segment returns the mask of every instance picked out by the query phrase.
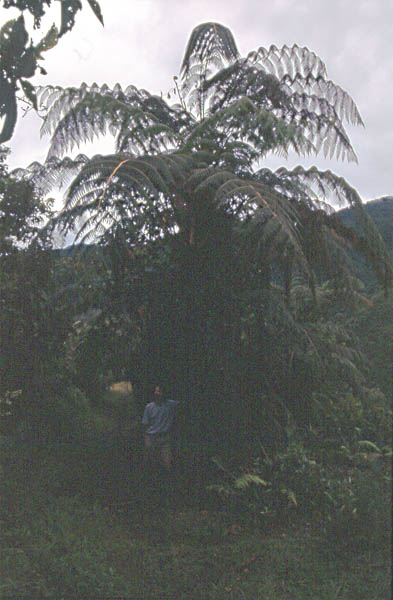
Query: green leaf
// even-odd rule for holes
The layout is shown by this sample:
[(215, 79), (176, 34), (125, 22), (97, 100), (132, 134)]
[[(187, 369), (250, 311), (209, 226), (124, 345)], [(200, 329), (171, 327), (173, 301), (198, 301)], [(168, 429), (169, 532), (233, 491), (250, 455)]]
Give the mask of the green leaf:
[(381, 454), (382, 452), (373, 442), (366, 440), (362, 440), (358, 442), (358, 445), (363, 448), (366, 449), (372, 450)]
[(29, 11), (34, 18), (34, 27), (37, 28), (40, 26), (41, 19), (44, 15), (45, 11), (44, 6), (46, 4), (50, 5), (51, 0), (4, 0), (3, 4), (5, 8), (14, 7), (21, 11)]
[(54, 24), (52, 26), (44, 37), (37, 45), (35, 48), (36, 57), (40, 59), (42, 58), (41, 53), (47, 51), (57, 45), (59, 34), (58, 30)]
[(297, 506), (297, 500), (295, 495), (293, 491), (289, 489), (283, 488), (281, 490), (282, 495), (283, 493), (293, 505)]
[(102, 14), (101, 9), (97, 0), (87, 0), (96, 17), (98, 18), (102, 25), (104, 25), (103, 15)]
[(258, 476), (250, 473), (247, 473), (239, 477), (238, 477), (234, 483), (234, 486), (238, 489), (245, 489), (250, 486), (250, 484), (260, 485), (264, 486), (268, 486), (270, 484)]
[[(61, 9), (61, 26), (59, 36), (60, 37), (65, 33), (72, 29), (74, 25), (76, 13), (82, 8), (81, 0), (62, 0)], [(95, 15), (103, 25), (103, 18), (99, 4), (96, 0), (88, 0), (88, 2)]]
[(21, 86), (25, 95), (32, 104), (36, 111), (38, 108), (37, 103), (37, 99), (35, 89), (34, 87), (29, 81), (21, 79), (20, 82)]
[(20, 77), (29, 78), (34, 75), (37, 65), (35, 50), (36, 49), (32, 46), (26, 50), (22, 56), (20, 61), (17, 73), (17, 78), (22, 78)]
[(218, 23), (209, 22), (197, 26), (192, 32), (186, 50), (181, 70), (184, 76), (189, 72), (192, 66), (196, 63), (202, 64), (212, 62), (218, 58), (229, 62), (233, 62), (240, 56), (232, 32), (226, 27)]
[(28, 35), (25, 28), (23, 15), (17, 19), (11, 20), (4, 24), (0, 31), (0, 50), (1, 62), (9, 62), (20, 57), (24, 50), (28, 39)]
[(70, 30), (74, 27), (76, 13), (82, 8), (81, 0), (62, 0), (61, 5), (61, 25), (60, 29), (59, 36), (60, 37)]
[(0, 116), (5, 114), (5, 118), (2, 129), (0, 133), (0, 144), (7, 142), (12, 136), (15, 126), (17, 118), (17, 106), (14, 87), (6, 80), (2, 79), (0, 82)]

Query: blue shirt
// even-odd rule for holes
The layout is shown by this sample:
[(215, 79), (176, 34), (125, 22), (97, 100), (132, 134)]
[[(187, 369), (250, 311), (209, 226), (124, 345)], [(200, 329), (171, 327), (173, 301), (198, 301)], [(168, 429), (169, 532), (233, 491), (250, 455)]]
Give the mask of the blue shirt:
[(168, 400), (160, 404), (153, 402), (149, 403), (145, 408), (142, 420), (142, 424), (149, 426), (146, 433), (149, 434), (158, 434), (167, 433), (170, 429), (173, 422), (175, 410), (178, 402), (172, 400)]

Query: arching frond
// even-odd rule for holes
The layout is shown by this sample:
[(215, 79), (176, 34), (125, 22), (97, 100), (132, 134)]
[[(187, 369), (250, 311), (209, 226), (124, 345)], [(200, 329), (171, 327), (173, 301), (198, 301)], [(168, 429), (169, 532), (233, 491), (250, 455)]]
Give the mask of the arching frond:
[[(322, 150), (326, 156), (352, 160), (357, 160), (341, 120), (344, 118), (356, 124), (363, 123), (351, 98), (338, 86), (322, 78), (304, 77), (295, 78), (295, 91), (290, 86), (291, 81), (287, 76), (280, 80), (274, 75), (266, 73), (261, 66), (242, 59), (222, 70), (204, 83), (203, 87), (209, 112), (215, 114), (233, 105), (245, 96), (257, 106), (269, 111), (275, 116), (296, 125), (313, 146), (316, 153)], [(299, 81), (309, 82), (308, 86), (300, 87)]]
[(247, 97), (242, 97), (226, 108), (214, 113), (195, 127), (189, 136), (185, 145), (185, 149), (198, 148), (205, 138), (216, 139), (221, 137), (226, 141), (232, 142), (237, 141), (245, 142), (257, 151), (260, 158), (270, 151), (287, 153), (290, 147), (301, 154), (310, 153), (313, 149), (312, 144), (303, 136), (301, 128), (294, 123), (286, 123), (284, 119), (277, 118), (272, 112), (260, 107)]
[(192, 31), (185, 53), (181, 69), (183, 79), (187, 79), (191, 67), (196, 64), (204, 64), (208, 66), (211, 63), (221, 66), (226, 62), (231, 62), (237, 59), (239, 54), (234, 38), (230, 30), (221, 24), (209, 22), (200, 25)]
[(357, 162), (357, 158), (348, 136), (339, 120), (304, 109), (299, 111), (295, 110), (287, 112), (286, 118), (289, 123), (299, 125), (305, 138), (313, 145), (316, 154), (322, 151), (325, 157), (327, 157)]
[[(232, 213), (238, 214), (242, 218), (251, 218), (261, 234), (270, 236), (276, 247), (281, 247), (282, 251), (286, 256), (286, 261), (291, 255), (294, 262), (302, 272), (306, 274), (308, 280), (312, 281), (312, 275), (307, 257), (304, 251), (304, 242), (301, 231), (298, 226), (299, 216), (297, 206), (290, 202), (286, 196), (261, 183), (254, 180), (247, 180), (228, 177), (217, 189), (215, 197), (217, 202)], [(260, 230), (260, 225), (266, 226), (266, 231)]]
[[(364, 209), (363, 204), (356, 190), (349, 185), (344, 178), (338, 176), (329, 170), (321, 171), (316, 166), (305, 170), (302, 166), (298, 166), (291, 171), (281, 167), (274, 175), (281, 181), (286, 181), (288, 186), (292, 181), (295, 185), (295, 189), (301, 189), (306, 183), (308, 192), (314, 192), (307, 194), (309, 201), (308, 205), (312, 210), (323, 208), (323, 215), (326, 219), (326, 225), (330, 230), (334, 230), (341, 241), (346, 240), (362, 252), (373, 267), (381, 284), (388, 288), (393, 279), (393, 269), (389, 255), (381, 236), (372, 220)], [(353, 207), (357, 225), (357, 231), (345, 228), (337, 216), (326, 209), (326, 205), (320, 206), (321, 199), (335, 199), (341, 206), (345, 205)], [(274, 185), (279, 185), (277, 179)], [(331, 234), (329, 236), (330, 242), (332, 242)]]
[(97, 88), (97, 85), (89, 86), (83, 82), (79, 88), (72, 87), (64, 89), (58, 86), (37, 87), (37, 102), (39, 107), (45, 114), (44, 120), (41, 129), (41, 135), (46, 135), (51, 134), (59, 122), (78, 102), (82, 100), (91, 87)]
[(97, 225), (97, 236), (103, 235), (105, 223), (113, 226), (125, 218), (132, 218), (137, 221), (154, 237), (153, 230), (159, 228), (164, 212), (169, 225), (174, 219), (174, 213), (182, 209), (176, 196), (177, 192), (181, 189), (188, 170), (195, 164), (200, 164), (201, 157), (197, 154), (191, 155), (173, 153), (167, 155), (147, 156), (136, 158), (128, 154), (120, 154), (95, 157), (85, 164), (69, 188), (65, 200), (65, 206), (57, 220), (57, 225), (64, 230), (72, 227), (76, 220), (83, 223), (80, 235), (90, 232), (93, 236), (94, 226)]
[(282, 87), (278, 78), (268, 73), (258, 65), (251, 65), (246, 59), (238, 59), (236, 62), (221, 70), (203, 83), (203, 91), (208, 95), (209, 101), (209, 112), (213, 113), (223, 108), (230, 106), (231, 103), (243, 97), (247, 97), (258, 104), (258, 106), (271, 110), (275, 108), (282, 108), (288, 106), (288, 94)]
[(176, 131), (170, 128), (176, 122), (176, 130), (180, 128), (174, 117), (175, 111), (165, 113), (162, 106), (150, 104), (166, 122), (160, 122), (155, 114), (138, 106), (134, 106), (109, 95), (102, 95), (96, 92), (89, 92), (72, 108), (66, 114), (58, 123), (53, 133), (49, 156), (58, 156), (70, 149), (76, 144), (90, 142), (97, 136), (109, 133), (115, 137), (118, 151), (134, 152), (138, 154), (148, 152), (157, 153), (165, 149), (179, 145), (179, 138)]
[(79, 172), (83, 166), (87, 164), (90, 159), (85, 154), (80, 154), (75, 158), (66, 157), (62, 158), (52, 157), (42, 164), (36, 161), (32, 163), (25, 169), (16, 169), (13, 173), (15, 176), (27, 179), (32, 183), (35, 188), (46, 194), (55, 188), (61, 189), (68, 185)]
[(234, 61), (240, 56), (231, 31), (227, 28), (217, 23), (204, 23), (193, 30), (186, 49), (181, 69), (181, 77), (182, 81), (181, 92), (186, 99), (191, 112), (196, 108), (200, 118), (204, 118), (205, 110), (205, 100), (204, 82), (216, 71), (222, 69), (225, 65)]
[(286, 74), (290, 77), (294, 77), (298, 73), (303, 76), (325, 77), (327, 73), (325, 64), (314, 52), (305, 47), (299, 47), (296, 43), (291, 47), (285, 45), (280, 49), (273, 45), (268, 49), (261, 47), (256, 51), (249, 52), (246, 59), (253, 63), (258, 63), (262, 65), (266, 71), (275, 75), (280, 79)]
[(327, 80), (321, 75), (317, 77), (311, 74), (307, 76), (303, 76), (298, 73), (293, 77), (287, 75), (282, 78), (281, 83), (288, 88), (295, 98), (307, 99), (309, 103), (311, 98), (315, 105), (322, 104), (322, 102), (329, 103), (335, 110), (340, 119), (344, 119), (349, 122), (355, 125), (364, 125), (355, 103), (348, 93), (344, 91), (341, 87), (329, 80)]
[(124, 91), (118, 83), (112, 90), (107, 85), (102, 86), (82, 84), (81, 88), (42, 88), (38, 91), (41, 109), (47, 111), (41, 133), (53, 133), (49, 155), (52, 156), (64, 153), (75, 144), (89, 142), (97, 136), (109, 133), (116, 138), (116, 150), (138, 153), (152, 152), (157, 153), (170, 147), (178, 146), (184, 131), (191, 126), (192, 118), (180, 105), (169, 106), (164, 99), (150, 94), (144, 90), (139, 90), (133, 86), (128, 86)]
[(312, 209), (316, 204), (318, 207), (321, 200), (310, 185), (296, 177), (292, 177), (292, 172), (281, 168), (274, 171), (264, 166), (255, 173), (255, 179), (283, 194), (299, 203), (302, 203)]

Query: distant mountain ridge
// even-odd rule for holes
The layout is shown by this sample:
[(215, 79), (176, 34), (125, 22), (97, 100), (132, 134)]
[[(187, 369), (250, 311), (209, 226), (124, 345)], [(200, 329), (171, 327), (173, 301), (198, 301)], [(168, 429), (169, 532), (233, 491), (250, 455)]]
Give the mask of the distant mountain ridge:
[[(385, 243), (391, 258), (393, 262), (393, 196), (387, 196), (367, 202), (363, 207), (367, 213), (372, 219), (377, 227)], [(353, 261), (356, 275), (365, 283), (368, 288), (373, 288), (376, 284), (376, 279), (372, 271), (368, 266), (364, 258), (358, 254), (351, 252), (350, 254)], [(356, 228), (356, 222), (354, 216), (354, 208), (345, 208), (336, 213), (340, 218), (345, 226)]]
[[(364, 209), (373, 220), (378, 228), (391, 254), (393, 250), (393, 196), (388, 196), (370, 201), (364, 204)], [(355, 223), (352, 208), (346, 208), (337, 212), (343, 223), (347, 226), (355, 227)]]

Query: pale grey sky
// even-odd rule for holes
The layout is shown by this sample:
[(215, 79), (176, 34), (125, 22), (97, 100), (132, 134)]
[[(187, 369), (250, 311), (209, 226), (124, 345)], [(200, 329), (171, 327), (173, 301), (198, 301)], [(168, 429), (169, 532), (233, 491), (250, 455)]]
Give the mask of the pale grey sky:
[[(43, 64), (49, 75), (35, 77), (34, 84), (80, 85), (81, 81), (124, 85), (133, 84), (157, 93), (167, 91), (173, 84), (172, 76), (178, 73), (186, 43), (193, 28), (202, 22), (217, 21), (230, 28), (243, 55), (261, 46), (292, 44), (308, 46), (326, 62), (329, 78), (346, 90), (355, 100), (366, 127), (348, 128), (360, 164), (324, 160), (320, 157), (312, 157), (306, 161), (295, 157), (285, 164), (292, 166), (298, 163), (328, 168), (345, 177), (359, 192), (365, 201), (393, 193), (393, 1), (387, 0), (245, 0), (100, 0), (105, 23), (104, 29), (87, 6), (78, 14), (75, 28), (62, 38), (57, 47), (49, 51)], [(44, 160), (49, 140), (39, 138), (39, 119), (30, 114), (19, 120), (11, 145), (13, 152), (10, 162), (11, 166), (26, 166), (35, 160)], [(59, 3), (55, 3), (43, 22), (42, 31), (59, 17)], [(112, 151), (106, 142), (94, 144), (92, 154)], [(0, 23), (11, 17), (11, 11), (0, 9)], [(282, 158), (274, 158), (267, 163), (272, 168), (285, 163)]]

